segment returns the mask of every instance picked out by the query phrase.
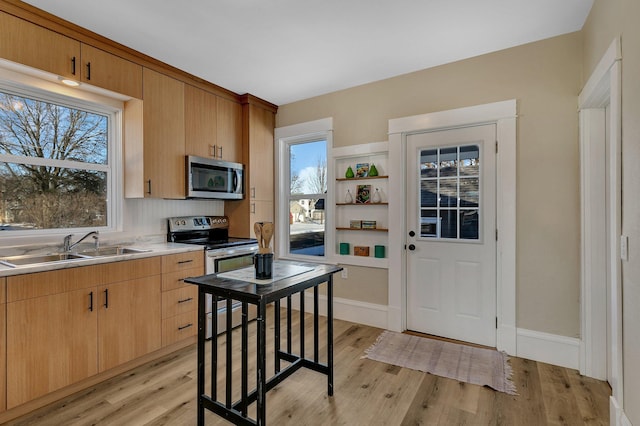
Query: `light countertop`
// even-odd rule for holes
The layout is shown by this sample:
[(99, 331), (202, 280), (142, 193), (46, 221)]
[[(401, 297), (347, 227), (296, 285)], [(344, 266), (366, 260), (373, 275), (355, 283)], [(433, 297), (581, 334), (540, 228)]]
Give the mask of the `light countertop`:
[(171, 243), (166, 242), (162, 243), (143, 242), (126, 246), (132, 248), (145, 250), (144, 252), (130, 253), (118, 255), (103, 256), (43, 263), (27, 265), (23, 265), (12, 267), (0, 264), (0, 277), (55, 270), (85, 266), (129, 260), (196, 251), (204, 251), (203, 246), (189, 244)]

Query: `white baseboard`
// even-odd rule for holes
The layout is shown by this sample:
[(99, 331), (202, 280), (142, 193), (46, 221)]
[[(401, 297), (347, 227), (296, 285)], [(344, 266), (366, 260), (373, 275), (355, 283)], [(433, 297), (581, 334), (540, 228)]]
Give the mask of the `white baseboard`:
[(612, 395), (610, 398), (610, 425), (615, 426), (632, 426), (630, 421), (618, 403), (618, 401)]
[[(334, 297), (333, 302), (334, 318), (380, 328), (387, 329), (388, 306), (384, 305), (374, 304), (347, 299)], [(313, 312), (313, 292), (305, 292), (305, 312)], [(320, 294), (319, 299), (319, 311), (321, 315), (326, 316), (327, 309), (326, 296)], [(292, 297), (292, 308), (299, 311), (299, 297)]]
[(517, 328), (517, 356), (523, 358), (534, 360), (568, 368), (579, 369), (580, 365), (580, 339)]

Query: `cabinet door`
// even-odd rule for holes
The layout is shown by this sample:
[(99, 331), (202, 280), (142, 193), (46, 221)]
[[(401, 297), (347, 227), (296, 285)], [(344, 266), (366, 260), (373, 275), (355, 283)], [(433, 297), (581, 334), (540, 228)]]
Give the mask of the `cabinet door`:
[[(96, 288), (90, 288), (7, 303), (7, 408), (12, 408), (33, 399), (81, 380), (97, 373), (97, 321)], [(91, 307), (92, 295), (94, 303)]]
[(147, 187), (145, 191), (144, 197), (178, 199), (185, 199), (185, 156), (184, 97), (184, 83), (154, 71), (144, 68), (143, 73), (143, 150), (145, 183)]
[(273, 182), (274, 178), (274, 145), (274, 114), (271, 112), (253, 105), (249, 105), (250, 110), (249, 117), (249, 132), (250, 138), (249, 142), (250, 156), (249, 164), (250, 186), (250, 198), (265, 201), (273, 201), (274, 195), (274, 186)]
[(149, 277), (101, 286), (99, 290), (98, 342), (99, 364), (99, 372), (104, 371), (161, 348), (161, 287), (160, 274)]
[(0, 11), (0, 57), (62, 76), (78, 80), (80, 79), (80, 42), (5, 13)]
[(82, 67), (81, 72), (83, 81), (87, 83), (136, 98), (142, 99), (142, 66), (86, 44), (82, 44), (81, 49)]
[(217, 99), (217, 140), (218, 146), (222, 148), (222, 160), (242, 163), (242, 109), (241, 104), (219, 97)]
[(186, 154), (214, 158), (218, 156), (216, 111), (217, 99), (215, 95), (198, 88), (189, 85), (185, 85), (185, 138)]
[(5, 292), (5, 286), (6, 278), (1, 278), (0, 281), (0, 413), (6, 410), (6, 315)]

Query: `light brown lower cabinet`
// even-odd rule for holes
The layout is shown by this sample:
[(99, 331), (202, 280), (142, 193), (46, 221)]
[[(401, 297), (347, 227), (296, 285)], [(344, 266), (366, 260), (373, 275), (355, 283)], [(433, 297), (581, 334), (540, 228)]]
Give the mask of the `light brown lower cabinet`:
[(161, 329), (159, 325), (161, 320), (161, 275), (156, 275), (139, 279), (101, 286), (98, 293), (100, 301), (98, 320), (99, 371), (102, 372), (156, 350), (161, 347)]
[(167, 346), (193, 336), (197, 335), (197, 328), (198, 290), (196, 286), (184, 283), (184, 278), (204, 275), (204, 252), (199, 251), (166, 256), (163, 257), (162, 293), (162, 346)]
[(140, 259), (7, 277), (7, 410), (29, 401), (161, 348), (161, 257)]
[[(97, 373), (97, 321), (98, 313), (95, 299), (97, 288), (94, 287), (12, 302), (7, 305), (7, 408), (12, 408), (38, 397), (81, 380)], [(91, 307), (91, 297), (94, 299), (93, 311)]]
[(0, 278), (0, 413), (6, 411), (6, 311), (5, 288), (6, 278)]

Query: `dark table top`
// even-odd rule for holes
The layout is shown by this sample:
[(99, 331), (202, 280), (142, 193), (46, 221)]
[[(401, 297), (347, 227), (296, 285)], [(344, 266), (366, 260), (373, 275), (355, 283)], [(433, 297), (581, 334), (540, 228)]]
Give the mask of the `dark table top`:
[(313, 268), (312, 270), (296, 275), (258, 284), (244, 280), (218, 276), (227, 273), (211, 274), (195, 277), (191, 277), (183, 280), (187, 283), (197, 285), (206, 292), (224, 298), (231, 298), (243, 302), (255, 304), (262, 302), (269, 303), (287, 296), (318, 285), (327, 281), (331, 275), (344, 269), (335, 265), (279, 260), (274, 260), (274, 269), (277, 264), (284, 266), (289, 265)]

